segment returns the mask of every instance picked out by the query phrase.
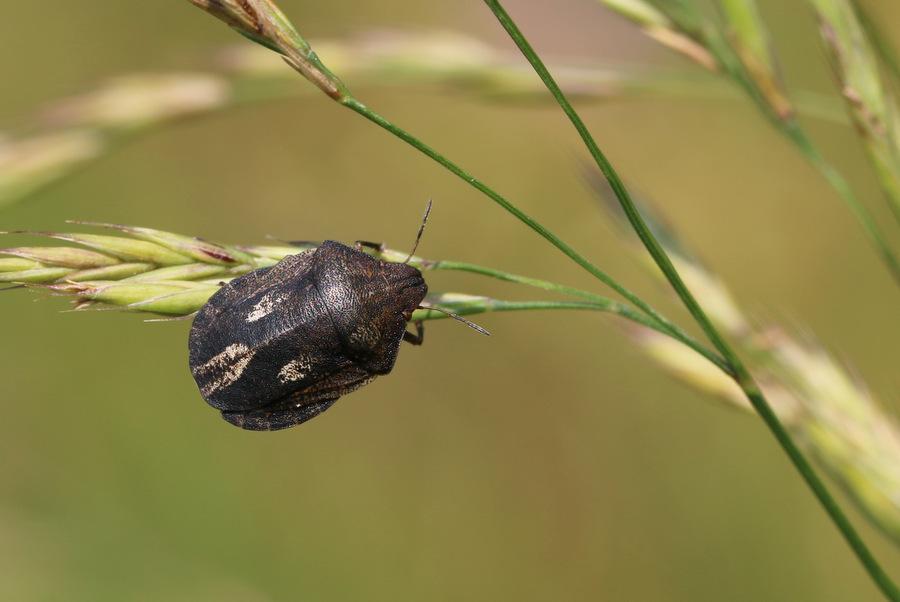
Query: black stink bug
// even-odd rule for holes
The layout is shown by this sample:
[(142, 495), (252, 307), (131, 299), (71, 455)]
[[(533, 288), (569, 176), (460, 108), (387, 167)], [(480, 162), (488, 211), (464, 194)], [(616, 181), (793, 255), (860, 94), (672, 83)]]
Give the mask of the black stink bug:
[(274, 266), (257, 269), (226, 284), (210, 298), (194, 319), (189, 339), (190, 369), (204, 399), (221, 413), (227, 422), (248, 430), (279, 430), (303, 423), (329, 408), (338, 398), (391, 371), (403, 339), (417, 345), (422, 343), (422, 326), (418, 323), (418, 335), (406, 331), (407, 324), (427, 293), (427, 286), (419, 269), (405, 263), (390, 263), (329, 239), (318, 248), (286, 257)]

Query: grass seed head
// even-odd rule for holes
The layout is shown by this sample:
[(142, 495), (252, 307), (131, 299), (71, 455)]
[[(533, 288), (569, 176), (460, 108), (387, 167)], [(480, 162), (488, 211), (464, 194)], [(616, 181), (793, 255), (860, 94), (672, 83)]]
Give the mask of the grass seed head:
[(77, 309), (120, 308), (161, 313), (168, 315), (187, 315), (198, 310), (218, 288), (220, 283), (262, 266), (271, 265), (287, 255), (301, 250), (293, 247), (248, 247), (242, 249), (159, 230), (116, 225), (102, 225), (119, 231), (124, 236), (26, 231), (2, 234), (26, 234), (76, 243), (88, 248), (69, 246), (8, 247), (0, 250), (0, 282), (26, 285), (30, 288), (43, 290), (55, 295), (72, 297)]

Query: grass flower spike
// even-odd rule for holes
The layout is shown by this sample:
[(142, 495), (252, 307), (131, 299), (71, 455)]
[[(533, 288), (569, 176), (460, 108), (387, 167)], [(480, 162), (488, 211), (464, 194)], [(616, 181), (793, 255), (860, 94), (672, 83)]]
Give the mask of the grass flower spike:
[(339, 79), (323, 65), (309, 45), (275, 4), (266, 0), (188, 0), (193, 4), (218, 18), (245, 36), (283, 55), (287, 63), (329, 96), (336, 99), (346, 94), (346, 89)]
[(761, 18), (754, 0), (724, 0), (720, 5), (726, 20), (727, 36), (733, 49), (743, 65), (749, 78), (773, 114), (779, 119), (785, 121), (793, 120), (794, 111), (781, 77), (779, 63), (767, 31)]
[(282, 248), (280, 257), (271, 248), (257, 254), (252, 247), (245, 250), (153, 229), (99, 224), (130, 236), (40, 232), (16, 232), (7, 234), (32, 234), (77, 243), (83, 247), (15, 247), (0, 249), (0, 278), (0, 282), (19, 284), (48, 291), (52, 294), (75, 297), (76, 310), (109, 306), (181, 316), (196, 312), (218, 288), (219, 282), (228, 280), (258, 267), (274, 264), (279, 258), (302, 249), (288, 247)]
[(897, 102), (896, 92), (885, 79), (886, 66), (882, 64), (874, 42), (871, 38), (852, 3), (841, 0), (811, 0), (820, 24), (820, 29), (833, 70), (848, 110), (859, 133), (876, 175), (896, 219), (900, 221), (900, 107)]

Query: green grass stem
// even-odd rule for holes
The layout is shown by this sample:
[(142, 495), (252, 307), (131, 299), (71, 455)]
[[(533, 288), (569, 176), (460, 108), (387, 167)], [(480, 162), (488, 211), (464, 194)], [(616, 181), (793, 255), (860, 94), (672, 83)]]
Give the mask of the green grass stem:
[[(725, 360), (698, 341), (684, 332), (673, 333), (664, 328), (655, 320), (629, 306), (593, 293), (547, 281), (508, 273), (492, 268), (466, 263), (450, 261), (425, 262), (420, 263), (421, 270), (436, 270), (440, 269), (464, 271), (484, 275), (500, 280), (522, 284), (549, 291), (590, 300), (587, 305), (570, 308), (593, 309), (613, 313), (678, 340), (707, 359), (726, 373), (728, 367)], [(562, 309), (568, 306), (532, 307), (536, 309)], [(526, 303), (515, 309), (528, 309)]]

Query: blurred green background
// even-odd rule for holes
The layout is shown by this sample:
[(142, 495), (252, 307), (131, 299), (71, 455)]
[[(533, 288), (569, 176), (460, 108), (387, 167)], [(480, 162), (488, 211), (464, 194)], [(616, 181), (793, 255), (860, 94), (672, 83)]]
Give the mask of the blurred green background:
[[(489, 339), (449, 321), (429, 323), (423, 348), (404, 347), (395, 370), (306, 425), (275, 434), (248, 433), (229, 426), (200, 398), (186, 365), (189, 322), (145, 323), (139, 315), (114, 312), (62, 313), (66, 303), (15, 290), (0, 294), (2, 417), (0, 421), (0, 598), (7, 600), (731, 600), (875, 600), (879, 595), (758, 419), (718, 406), (675, 384), (628, 344), (611, 317), (586, 313), (544, 312), (479, 316)], [(595, 290), (600, 287), (544, 242), (481, 196), (385, 133), (316, 94), (302, 99), (250, 106), (155, 132), (28, 201), (1, 210), (0, 229), (67, 230), (66, 219), (116, 222), (157, 228), (239, 244), (265, 243), (267, 234), (287, 239), (379, 240), (399, 250), (409, 248), (428, 198), (436, 202), (418, 254), (481, 264)], [(733, 288), (752, 315), (809, 329), (855, 367), (882, 400), (897, 404), (897, 292), (845, 208), (786, 143), (742, 100), (684, 98), (579, 104), (600, 143), (623, 176), (660, 202), (661, 209)], [(651, 282), (622, 248), (578, 174), (586, 155), (559, 111), (542, 103), (509, 104), (417, 87), (357, 87), (347, 82), (360, 98), (494, 186), (610, 273), (685, 324), (688, 319)], [(0, 129), (13, 126), (41, 102), (89, 90), (113, 74), (204, 68), (218, 48), (239, 41), (231, 31), (185, 2), (41, 1), (9, 3), (0, 24)], [(507, 6), (546, 57), (661, 65), (694, 70), (589, 0), (522, 1)], [(480, 2), (321, 2), (282, 0), (280, 5), (308, 37), (346, 36), (372, 28), (450, 28), (509, 50), (502, 31)], [(801, 3), (761, 2), (783, 56), (789, 84), (823, 93), (832, 89), (809, 16)], [(880, 215), (879, 195), (850, 129), (810, 120), (814, 137)], [(529, 300), (536, 293), (473, 276), (437, 272), (428, 276), (431, 289)], [(900, 554), (851, 509), (851, 516), (895, 578)], [(900, 39), (900, 7), (889, 0), (865, 3), (892, 39)], [(18, 237), (3, 245), (43, 243)]]

